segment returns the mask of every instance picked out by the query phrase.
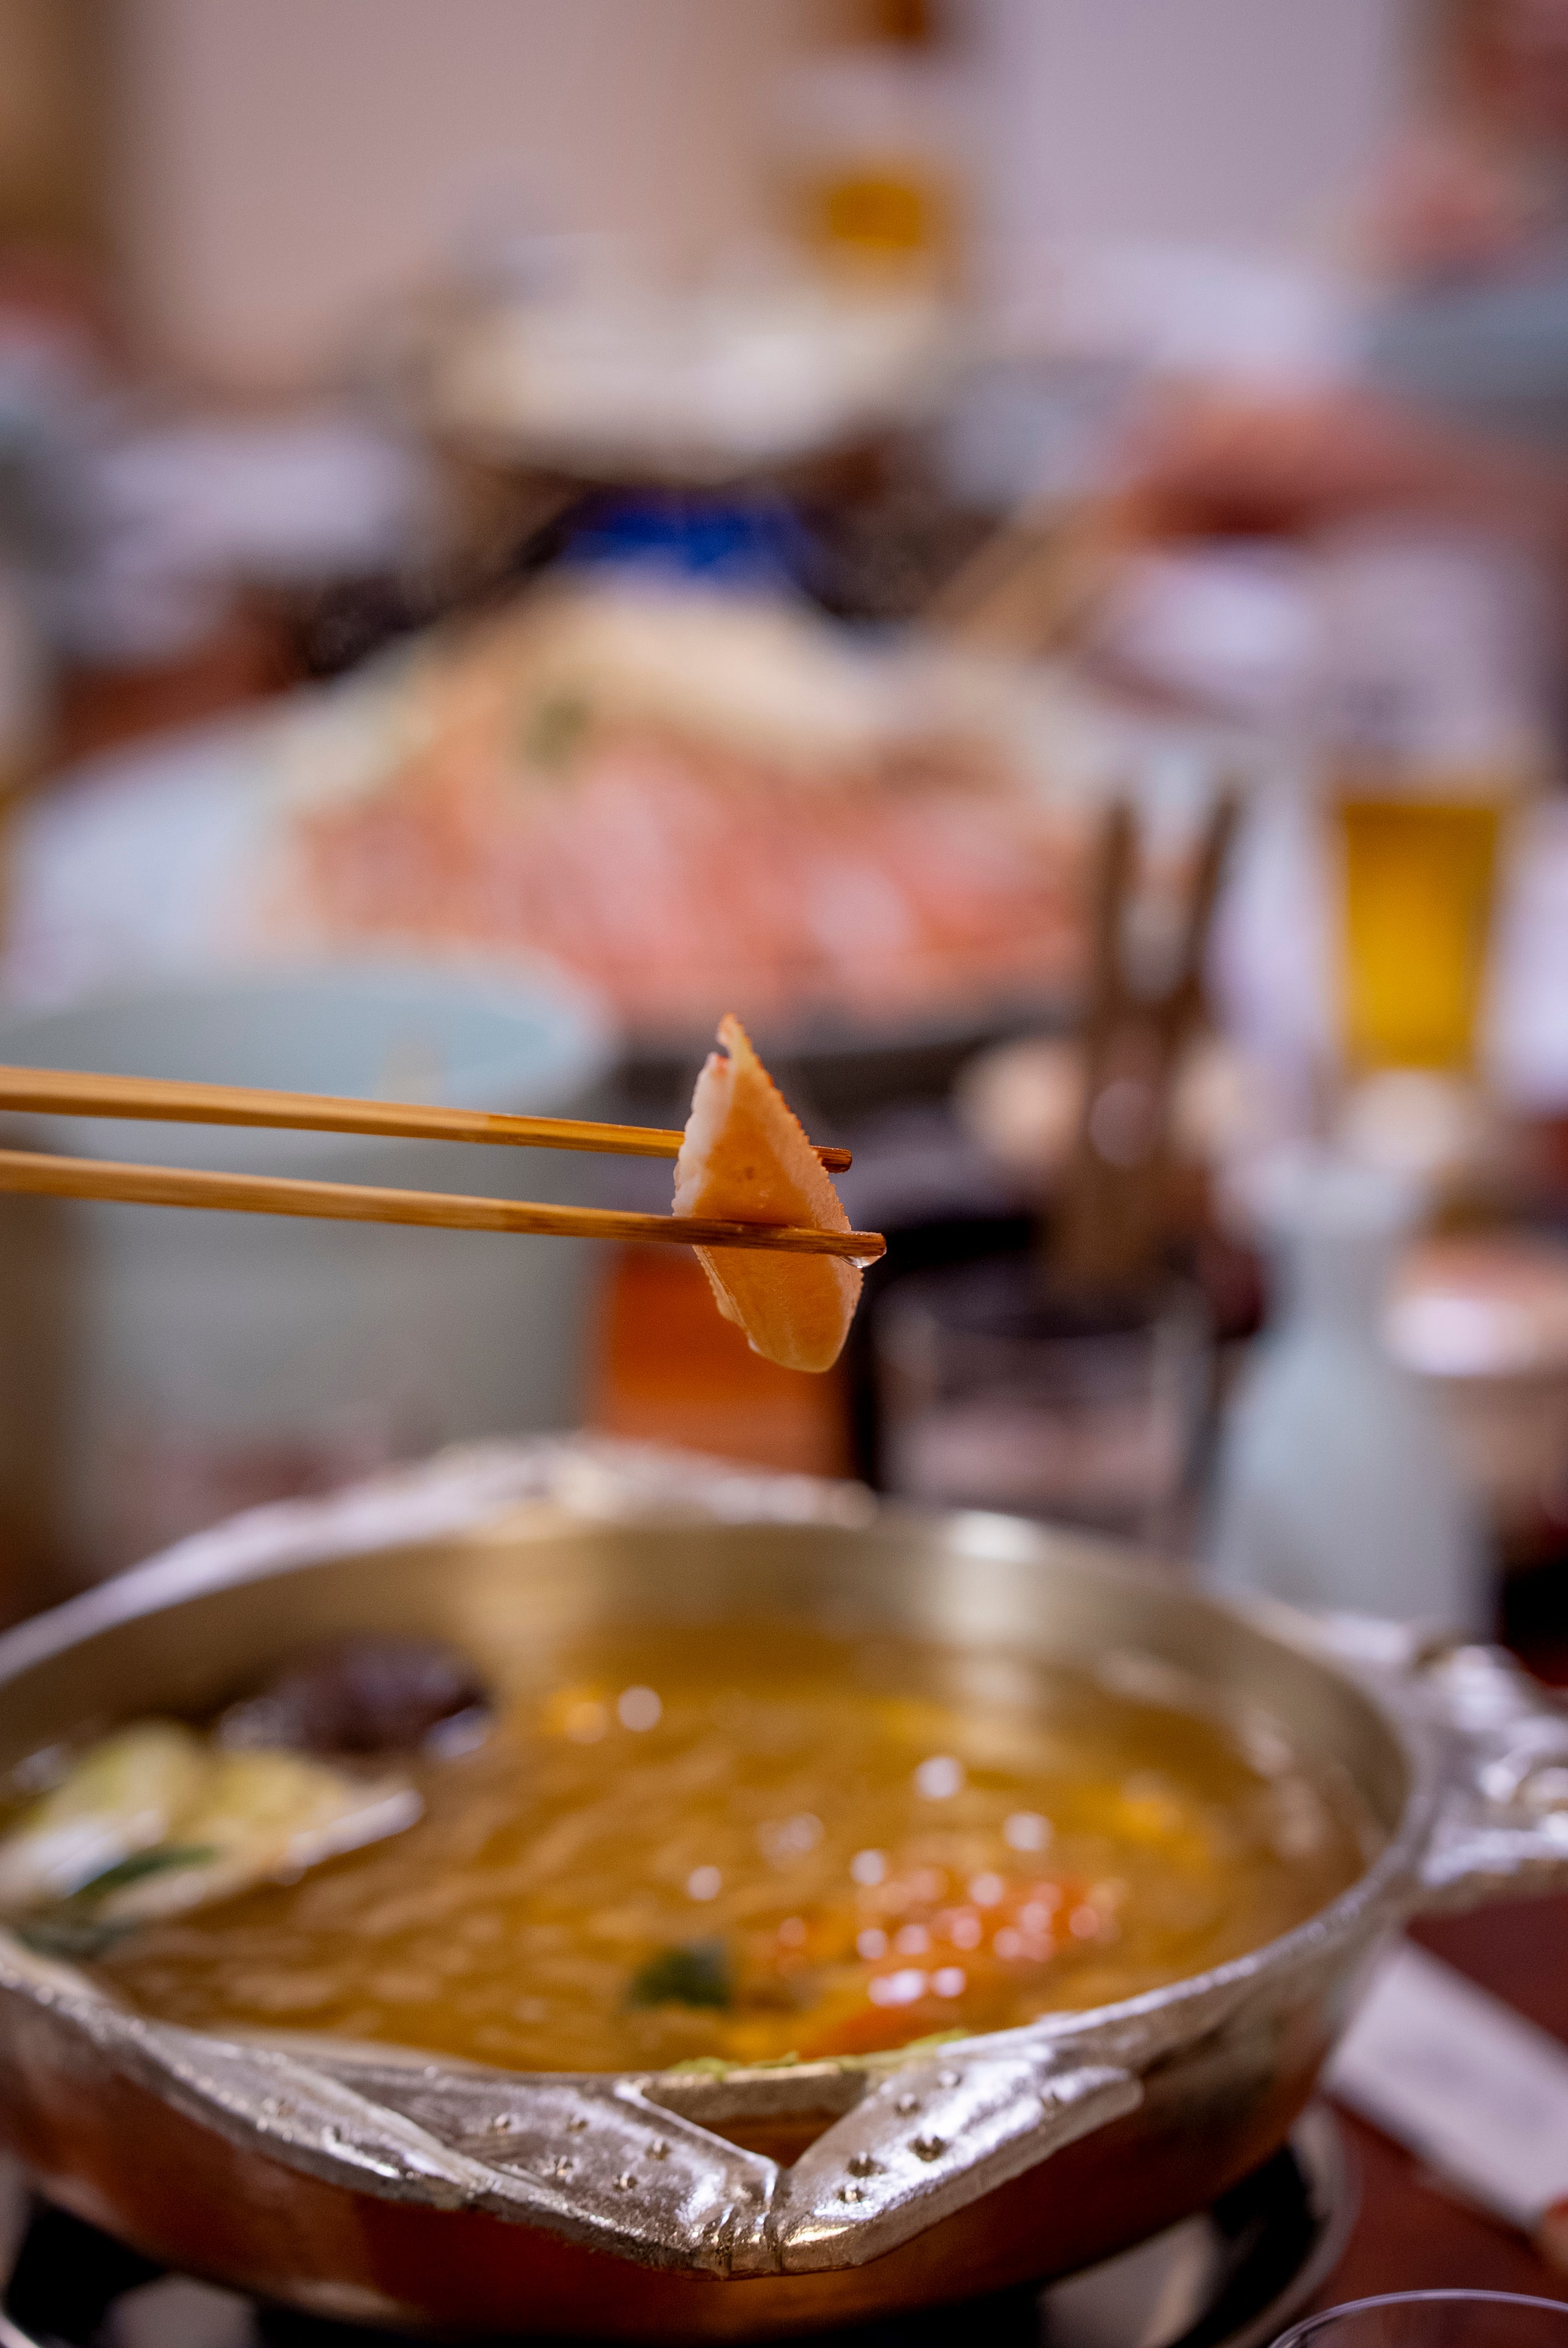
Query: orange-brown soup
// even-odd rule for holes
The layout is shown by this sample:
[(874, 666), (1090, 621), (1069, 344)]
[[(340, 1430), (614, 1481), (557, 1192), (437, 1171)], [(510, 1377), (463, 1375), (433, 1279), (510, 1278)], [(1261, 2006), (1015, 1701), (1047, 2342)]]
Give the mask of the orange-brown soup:
[(1307, 1919), (1365, 1866), (1365, 1829), (1348, 1796), (1300, 1764), (1279, 1736), (1028, 1659), (758, 1627), (605, 1637), (579, 1653), (556, 1684), (511, 1695), (475, 1750), (416, 1764), (425, 1811), (410, 1830), (286, 1883), (136, 1931), (101, 1962), (102, 1974), (138, 2006), (188, 2025), (317, 2032), (406, 2044), (518, 2069), (579, 2070), (858, 2054), (944, 2031), (989, 2030), (1123, 1998), (1244, 1953)]

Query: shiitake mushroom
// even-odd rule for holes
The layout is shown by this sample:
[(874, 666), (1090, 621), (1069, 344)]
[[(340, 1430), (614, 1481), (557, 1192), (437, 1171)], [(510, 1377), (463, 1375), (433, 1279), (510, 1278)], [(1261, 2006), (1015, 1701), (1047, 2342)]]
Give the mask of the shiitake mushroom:
[(313, 1645), (287, 1662), (256, 1693), (230, 1707), (218, 1723), (219, 1740), (228, 1746), (283, 1746), (323, 1756), (350, 1756), (409, 1752), (430, 1741), (458, 1746), (482, 1728), (488, 1694), (468, 1658), (442, 1642), (367, 1633)]

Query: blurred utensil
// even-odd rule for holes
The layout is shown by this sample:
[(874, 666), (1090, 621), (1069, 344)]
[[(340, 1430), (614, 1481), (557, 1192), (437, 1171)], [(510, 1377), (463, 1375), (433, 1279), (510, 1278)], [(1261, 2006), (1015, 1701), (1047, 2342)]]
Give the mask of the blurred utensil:
[(1173, 1074), (1180, 1049), (1203, 1010), (1203, 964), (1217, 893), (1239, 810), (1238, 792), (1229, 785), (1217, 795), (1202, 836), (1179, 942), (1159, 988), (1151, 990), (1128, 965), (1127, 932), (1137, 845), (1133, 814), (1125, 800), (1113, 805), (1105, 817), (1093, 906), (1091, 984), (1083, 1031), (1085, 1077), (1074, 1160), (1050, 1240), (1050, 1270), (1062, 1288), (1110, 1290), (1131, 1285), (1157, 1270)]

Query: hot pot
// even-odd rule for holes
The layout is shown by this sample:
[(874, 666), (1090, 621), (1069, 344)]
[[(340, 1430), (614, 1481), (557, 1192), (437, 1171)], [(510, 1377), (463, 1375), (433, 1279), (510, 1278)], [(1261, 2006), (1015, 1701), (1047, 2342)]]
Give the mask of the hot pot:
[(1322, 1766), (1349, 1776), (1373, 1825), (1366, 1872), (1324, 1911), (1247, 1957), (1128, 2002), (900, 2056), (708, 2075), (522, 2075), (327, 2039), (222, 2039), (130, 2014), (79, 1974), (0, 1934), (0, 2131), (57, 2201), (170, 2264), (329, 2316), (436, 2331), (663, 2341), (750, 2339), (859, 2321), (1066, 2271), (1111, 2254), (1204, 2205), (1282, 2144), (1346, 2015), (1368, 1952), (1411, 1912), (1568, 1884), (1568, 1717), (1500, 1655), (1371, 1623), (1320, 1624), (1212, 1601), (1164, 1568), (1095, 1541), (994, 1516), (922, 1517), (878, 1508), (855, 1488), (753, 1478), (633, 1452), (558, 1441), (466, 1454), (333, 1502), (268, 1509), (192, 1541), (0, 1640), (0, 1763), (89, 1720), (215, 1704), (305, 1639), (376, 1625), (452, 1638), (480, 1660), (497, 1638), (571, 1636), (596, 1619), (806, 1618), (978, 1646), (1016, 1646), (1175, 1681), (1272, 1718)]

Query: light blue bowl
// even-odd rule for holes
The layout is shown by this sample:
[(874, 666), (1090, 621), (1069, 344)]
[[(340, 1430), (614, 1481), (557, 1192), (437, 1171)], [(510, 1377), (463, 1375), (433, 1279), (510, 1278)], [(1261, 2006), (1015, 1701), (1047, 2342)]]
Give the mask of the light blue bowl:
[[(575, 1423), (590, 1294), (603, 1255), (583, 1242), (0, 1197), (0, 1531), (56, 1581), (91, 1579), (246, 1503), (315, 1488), (455, 1439)], [(610, 1026), (591, 994), (554, 971), (460, 971), (345, 962), (150, 984), (94, 995), (58, 1010), (0, 1014), (0, 1062), (438, 1103), (514, 1113), (589, 1114), (615, 1056)], [(154, 1163), (583, 1203), (598, 1194), (601, 1162), (565, 1153), (358, 1137), (49, 1117), (15, 1117), (3, 1138), (13, 1146)]]

